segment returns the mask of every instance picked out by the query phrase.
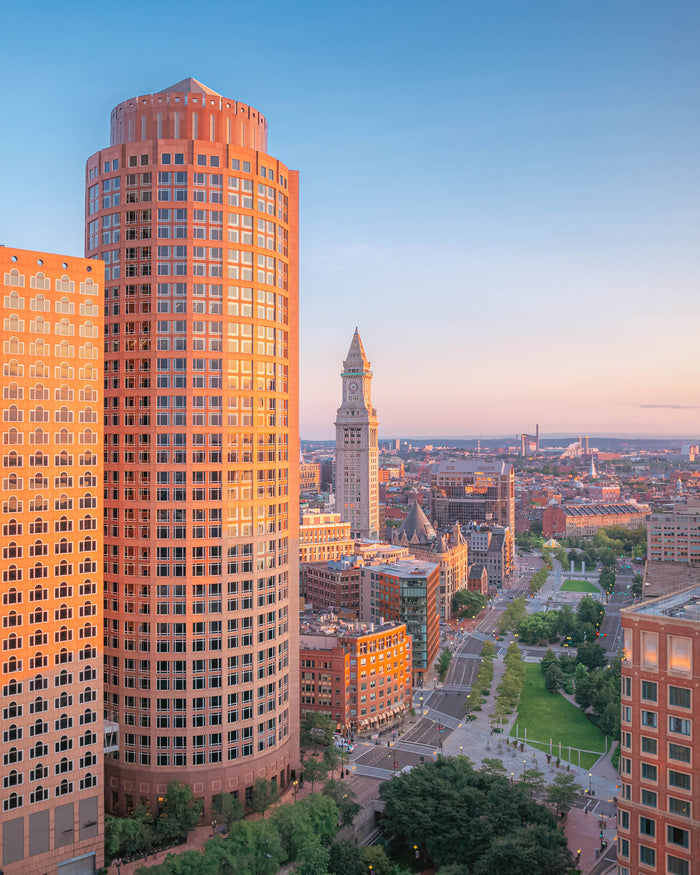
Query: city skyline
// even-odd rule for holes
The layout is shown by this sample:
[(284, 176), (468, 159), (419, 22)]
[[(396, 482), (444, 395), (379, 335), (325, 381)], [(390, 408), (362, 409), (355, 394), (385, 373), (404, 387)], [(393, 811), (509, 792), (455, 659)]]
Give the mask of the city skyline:
[[(234, 63), (212, 51), (208, 40), (185, 39), (188, 9), (182, 3), (142, 10), (142, 28), (160, 34), (156, 44), (133, 49), (130, 65), (123, 65), (123, 40), (85, 40), (86, 3), (59, 9), (39, 5), (39, 18), (15, 8), (5, 16), (13, 38), (5, 56), (6, 80), (22, 83), (5, 95), (6, 111), (17, 133), (31, 129), (36, 136), (9, 136), (0, 153), (2, 243), (11, 246), (83, 255), (81, 183), (85, 156), (105, 142), (107, 130), (100, 108), (192, 76), (217, 91), (249, 102), (271, 118), (270, 147), (300, 170), (304, 183), (301, 207), (301, 436), (330, 440), (337, 401), (337, 358), (356, 324), (373, 355), (375, 399), (382, 413), (381, 436), (516, 434), (539, 419), (545, 432), (694, 435), (698, 406), (691, 379), (698, 363), (690, 327), (700, 313), (695, 292), (698, 263), (694, 230), (699, 193), (694, 159), (699, 137), (695, 115), (700, 63), (695, 49), (700, 9), (682, 2), (660, 14), (652, 3), (565, 9), (553, 3), (505, 4), (487, 10), (449, 2), (430, 9), (417, 5), (353, 6), (353, 17), (340, 10), (288, 9), (273, 2), (265, 21), (265, 49), (277, 62), (256, 64), (260, 49), (237, 39)], [(89, 9), (91, 33), (115, 28), (108, 11)], [(185, 44), (187, 61), (173, 59), (172, 45)], [(34, 170), (52, 164), (50, 183)], [(60, 121), (70, 94), (71, 124)], [(232, 16), (230, 34), (240, 27), (239, 16)]]

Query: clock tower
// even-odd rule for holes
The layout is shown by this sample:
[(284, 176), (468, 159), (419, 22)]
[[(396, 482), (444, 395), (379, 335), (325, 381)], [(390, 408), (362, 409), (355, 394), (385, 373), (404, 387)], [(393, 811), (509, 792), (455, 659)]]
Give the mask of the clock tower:
[(336, 425), (336, 506), (343, 522), (350, 522), (352, 537), (376, 540), (379, 536), (378, 457), (378, 422), (376, 410), (371, 404), (371, 387), (372, 371), (356, 327), (342, 371), (342, 403), (337, 412)]

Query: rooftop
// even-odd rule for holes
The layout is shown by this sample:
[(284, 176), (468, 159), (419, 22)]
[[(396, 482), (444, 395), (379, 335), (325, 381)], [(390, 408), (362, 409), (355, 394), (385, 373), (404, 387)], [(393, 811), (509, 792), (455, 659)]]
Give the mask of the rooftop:
[(668, 596), (664, 596), (623, 610), (623, 614), (637, 614), (651, 616), (665, 616), (669, 618), (686, 620), (700, 624), (700, 585), (696, 585), (687, 589)]
[(631, 503), (620, 503), (616, 504), (561, 505), (561, 510), (568, 516), (592, 516), (605, 515), (628, 514), (632, 513), (639, 514), (648, 514), (650, 509), (645, 505), (639, 505)]

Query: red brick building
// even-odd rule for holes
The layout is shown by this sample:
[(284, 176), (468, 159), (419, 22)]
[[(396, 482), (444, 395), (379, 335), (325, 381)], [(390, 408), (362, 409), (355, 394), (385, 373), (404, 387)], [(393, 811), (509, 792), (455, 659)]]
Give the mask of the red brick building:
[(362, 732), (391, 725), (399, 719), (411, 705), (412, 685), (412, 662), (411, 641), (404, 624), (387, 623), (380, 627), (352, 626), (337, 623), (334, 628), (303, 628), (300, 640), (300, 668), (301, 714), (313, 711), (333, 717), (342, 733)]
[(302, 583), (305, 601), (313, 606), (314, 610), (324, 610), (330, 608), (349, 610), (359, 617), (360, 605), (360, 569), (363, 563), (359, 557), (343, 557), (338, 560), (322, 563), (306, 564), (302, 570)]
[(692, 875), (700, 858), (700, 781), (697, 774), (700, 757), (700, 732), (698, 704), (700, 669), (700, 587), (696, 587), (622, 610), (624, 657), (622, 669), (621, 758), (621, 788), (618, 797), (618, 874), (625, 875), (662, 872), (674, 875)]
[(567, 504), (548, 507), (543, 511), (543, 537), (548, 538), (575, 537), (584, 538), (593, 537), (598, 529), (610, 526), (621, 526), (632, 530), (646, 525), (651, 510), (648, 506), (629, 503), (620, 504)]

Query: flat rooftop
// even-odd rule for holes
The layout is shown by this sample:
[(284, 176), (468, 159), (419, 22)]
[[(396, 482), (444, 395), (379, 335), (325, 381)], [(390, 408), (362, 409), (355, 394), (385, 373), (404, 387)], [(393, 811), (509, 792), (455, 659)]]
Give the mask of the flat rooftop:
[(664, 616), (675, 619), (683, 619), (693, 622), (700, 622), (700, 584), (679, 592), (658, 598), (623, 610), (624, 614), (637, 614), (651, 616)]

